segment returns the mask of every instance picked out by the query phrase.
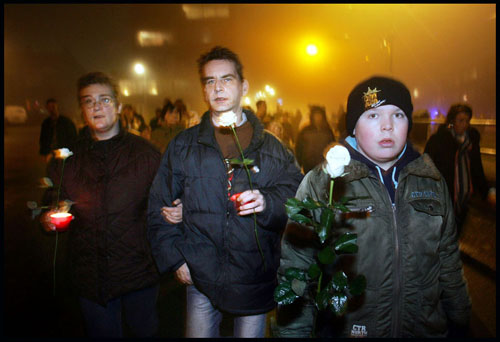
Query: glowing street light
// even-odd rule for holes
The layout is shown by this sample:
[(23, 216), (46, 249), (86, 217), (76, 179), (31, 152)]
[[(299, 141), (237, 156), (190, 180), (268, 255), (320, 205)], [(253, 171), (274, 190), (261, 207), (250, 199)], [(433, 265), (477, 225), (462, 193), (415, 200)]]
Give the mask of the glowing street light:
[(268, 85), (266, 85), (265, 88), (265, 90), (269, 95), (274, 96), (275, 94), (275, 90), (271, 87)]
[(147, 97), (147, 93), (146, 86), (147, 86), (145, 69), (144, 65), (140, 63), (136, 63), (134, 66), (134, 70), (136, 74), (141, 75), (143, 75), (143, 83), (144, 81), (143, 90), (143, 98), (142, 111), (142, 115), (145, 115), (146, 105)]
[(250, 104), (251, 106), (251, 101), (249, 97), (247, 96), (245, 97), (244, 98), (244, 104), (249, 106)]
[(313, 56), (317, 54), (318, 53), (318, 49), (316, 45), (312, 44), (310, 44), (306, 47), (306, 51), (308, 55)]
[(136, 63), (134, 66), (134, 70), (137, 74), (141, 75), (145, 73), (145, 67), (140, 63)]

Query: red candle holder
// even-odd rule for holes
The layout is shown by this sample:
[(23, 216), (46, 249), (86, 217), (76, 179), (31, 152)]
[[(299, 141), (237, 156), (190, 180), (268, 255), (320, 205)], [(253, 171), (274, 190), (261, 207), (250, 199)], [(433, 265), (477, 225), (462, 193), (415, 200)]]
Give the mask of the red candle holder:
[(70, 223), (74, 217), (71, 213), (55, 213), (50, 215), (51, 221), (51, 223), (55, 225), (56, 229), (56, 231), (63, 231), (67, 230)]

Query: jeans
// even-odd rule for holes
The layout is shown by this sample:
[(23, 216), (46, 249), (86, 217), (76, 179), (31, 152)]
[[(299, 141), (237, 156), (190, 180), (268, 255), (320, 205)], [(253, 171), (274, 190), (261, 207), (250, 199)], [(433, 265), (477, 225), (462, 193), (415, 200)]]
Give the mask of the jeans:
[[(198, 291), (194, 285), (189, 285), (187, 288), (187, 310), (186, 337), (220, 337), (220, 332), (219, 330), (223, 315), (223, 313), (213, 307), (208, 297)], [(263, 338), (265, 333), (266, 323), (266, 313), (262, 314), (241, 316), (234, 316), (234, 337), (257, 338)]]
[(92, 338), (99, 337), (110, 337), (123, 338), (122, 319), (122, 311), (124, 312), (126, 324), (137, 337), (152, 337), (157, 333), (158, 327), (158, 315), (156, 306), (159, 290), (159, 284), (152, 287), (134, 291), (108, 301), (106, 307), (101, 305), (80, 296), (80, 303), (85, 320), (88, 336)]

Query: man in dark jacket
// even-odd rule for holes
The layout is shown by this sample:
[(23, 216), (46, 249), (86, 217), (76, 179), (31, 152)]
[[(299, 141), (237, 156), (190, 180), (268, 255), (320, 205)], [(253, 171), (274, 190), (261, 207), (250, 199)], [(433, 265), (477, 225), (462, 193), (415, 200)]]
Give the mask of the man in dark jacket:
[(52, 156), (52, 151), (61, 148), (67, 148), (71, 150), (77, 138), (77, 130), (72, 120), (65, 116), (60, 114), (57, 101), (53, 98), (49, 98), (45, 104), (50, 116), (43, 121), (41, 127), (39, 142), (40, 147), (39, 152), (48, 162)]
[[(150, 192), (148, 214), (148, 234), (156, 261), (160, 272), (175, 272), (178, 280), (187, 285), (187, 314), (186, 337), (217, 337), (223, 313), (231, 314), (234, 319), (234, 336), (239, 337), (264, 337), (266, 314), (275, 307), (273, 293), (276, 286), (280, 254), (280, 238), (287, 220), (284, 202), (294, 194), (303, 176), (295, 165), (293, 155), (272, 135), (265, 132), (257, 117), (250, 111), (242, 111), (241, 98), (248, 92), (248, 82), (243, 77), (241, 64), (237, 55), (225, 48), (216, 47), (198, 59), (200, 76), (206, 101), (211, 108), (202, 117), (201, 123), (180, 133), (168, 145)], [(167, 223), (161, 215), (162, 207), (171, 205), (178, 197), (183, 201), (182, 224)], [(231, 129), (224, 128), (220, 118), (230, 112), (234, 115), (238, 143)], [(250, 159), (253, 172), (249, 175), (241, 165), (229, 159), (236, 158), (242, 159), (238, 145), (244, 150), (245, 159)], [(236, 201), (230, 200), (240, 194)]]
[[(147, 200), (150, 187), (159, 165), (161, 155), (149, 142), (120, 128), (119, 115), (118, 88), (109, 77), (101, 73), (91, 73), (81, 77), (78, 82), (78, 98), (90, 134), (84, 134), (74, 147), (72, 156), (65, 161), (59, 198), (75, 202), (70, 209), (74, 217), (70, 227), (70, 263), (73, 285), (79, 295), (81, 307), (85, 318), (89, 337), (122, 337), (122, 309), (127, 323), (136, 337), (150, 337), (156, 335), (158, 324), (156, 305), (159, 287), (159, 274), (154, 262), (146, 237), (147, 216)], [(56, 182), (61, 178), (61, 164), (55, 158), (49, 166), (49, 177)], [(50, 211), (41, 218), (47, 231), (54, 228), (47, 220)]]

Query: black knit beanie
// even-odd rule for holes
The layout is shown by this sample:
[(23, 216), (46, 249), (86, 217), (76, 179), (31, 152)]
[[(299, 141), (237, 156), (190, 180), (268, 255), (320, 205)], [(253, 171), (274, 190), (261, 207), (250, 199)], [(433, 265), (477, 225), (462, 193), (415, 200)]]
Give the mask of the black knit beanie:
[(404, 84), (396, 80), (390, 78), (379, 76), (374, 76), (358, 84), (351, 92), (348, 97), (346, 117), (346, 127), (348, 135), (353, 136), (353, 131), (360, 116), (368, 109), (390, 104), (398, 107), (404, 112), (408, 119), (408, 133), (412, 125), (412, 117), (413, 107), (410, 92)]

